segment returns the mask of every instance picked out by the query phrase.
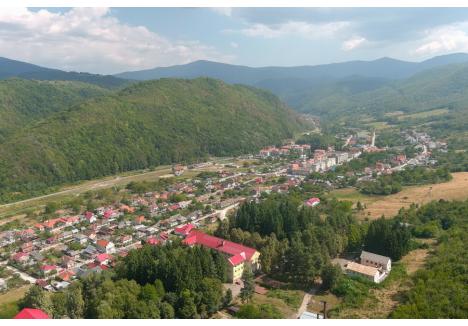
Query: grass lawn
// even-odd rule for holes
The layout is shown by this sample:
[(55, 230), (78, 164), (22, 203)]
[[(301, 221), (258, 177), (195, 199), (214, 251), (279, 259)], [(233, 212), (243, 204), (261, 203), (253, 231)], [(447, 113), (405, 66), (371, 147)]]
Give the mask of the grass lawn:
[(277, 298), (282, 300), (292, 308), (295, 309), (299, 309), (300, 306), (302, 302), (304, 295), (304, 291), (298, 290), (290, 290), (276, 289), (272, 289), (268, 291), (267, 296), (273, 298)]
[(0, 295), (0, 319), (8, 319), (14, 317), (19, 311), (17, 304), (18, 300), (22, 298), (28, 289), (29, 289), (30, 285), (28, 285), (12, 290)]
[(257, 304), (270, 304), (276, 307), (282, 314), (284, 318), (294, 318), (297, 310), (291, 307), (285, 302), (281, 299), (264, 295), (262, 295), (255, 293), (253, 297), (252, 303)]
[(327, 310), (332, 309), (342, 302), (342, 300), (338, 297), (331, 293), (327, 292), (325, 293), (318, 294), (316, 295), (312, 295), (312, 296), (307, 307), (307, 311), (317, 313), (323, 313), (323, 301), (327, 301)]

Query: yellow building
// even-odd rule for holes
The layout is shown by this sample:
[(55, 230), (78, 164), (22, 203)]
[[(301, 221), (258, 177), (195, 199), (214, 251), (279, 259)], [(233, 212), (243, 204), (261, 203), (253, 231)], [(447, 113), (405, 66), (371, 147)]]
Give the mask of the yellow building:
[(248, 247), (229, 241), (203, 233), (197, 230), (192, 230), (184, 240), (184, 243), (191, 246), (196, 245), (201, 245), (221, 252), (226, 258), (229, 266), (228, 273), (228, 278), (229, 282), (234, 282), (242, 277), (246, 264), (250, 267), (253, 273), (261, 269), (259, 258), (261, 254), (253, 248)]

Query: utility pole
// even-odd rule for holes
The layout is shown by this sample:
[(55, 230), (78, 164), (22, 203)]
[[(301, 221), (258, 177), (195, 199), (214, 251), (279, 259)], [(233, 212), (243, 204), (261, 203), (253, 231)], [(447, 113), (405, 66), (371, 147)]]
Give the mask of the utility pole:
[(325, 301), (321, 301), (321, 302), (323, 305), (323, 318), (326, 319), (326, 314), (327, 302)]

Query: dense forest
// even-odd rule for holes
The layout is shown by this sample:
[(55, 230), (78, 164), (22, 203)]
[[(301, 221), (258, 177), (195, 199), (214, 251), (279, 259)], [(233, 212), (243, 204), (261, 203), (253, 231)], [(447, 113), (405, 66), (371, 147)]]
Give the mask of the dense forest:
[(165, 246), (145, 246), (141, 249), (132, 251), (115, 267), (115, 273), (106, 271), (99, 274), (92, 274), (81, 279), (62, 292), (49, 293), (34, 285), (19, 303), (20, 307), (38, 308), (42, 309), (55, 318), (140, 318), (207, 318), (222, 307), (230, 303), (230, 293), (223, 294), (222, 284), (226, 279), (226, 261), (218, 252), (198, 247), (191, 248), (177, 243)]
[(468, 290), (467, 286), (468, 278), (467, 268), (468, 264), (468, 248), (466, 244), (468, 240), (468, 201), (460, 202), (441, 201), (433, 202), (418, 208), (414, 205), (409, 209), (400, 211), (396, 218), (414, 225), (413, 233), (418, 237), (437, 238), (438, 246), (427, 262), (425, 268), (417, 272), (413, 278), (414, 286), (404, 295), (404, 303), (396, 308), (390, 317), (395, 318), (468, 318)]
[(290, 137), (301, 128), (296, 116), (273, 95), (264, 91), (239, 85), (231, 86), (219, 81), (201, 78), (194, 80), (165, 80), (145, 82), (134, 84), (114, 94), (91, 99), (68, 110), (62, 111), (17, 130), (0, 145), (0, 197), (3, 202), (26, 197), (52, 186), (70, 182), (176, 162), (188, 162), (198, 160), (210, 155), (219, 156), (234, 155), (249, 152)]
[(70, 107), (91, 98), (107, 94), (110, 94), (107, 90), (94, 85), (79, 82), (59, 81), (33, 81), (18, 79), (0, 80), (0, 143), (6, 140), (6, 135), (34, 121), (48, 116), (60, 111), (66, 110)]
[[(301, 199), (293, 195), (271, 195), (266, 200), (259, 203), (247, 203), (241, 206), (236, 215), (227, 222), (222, 223), (216, 232), (216, 235), (257, 248), (261, 254), (262, 271), (278, 279), (304, 286), (310, 286), (330, 259), (348, 249), (356, 249), (362, 246), (364, 231), (353, 216), (350, 203), (334, 201), (323, 202), (320, 209), (312, 209), (301, 206)], [(320, 216), (326, 215), (325, 219)]]

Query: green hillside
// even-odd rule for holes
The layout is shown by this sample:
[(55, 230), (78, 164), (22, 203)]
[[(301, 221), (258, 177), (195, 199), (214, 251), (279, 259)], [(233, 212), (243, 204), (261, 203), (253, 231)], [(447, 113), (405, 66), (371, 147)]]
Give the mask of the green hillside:
[(408, 79), (388, 83), (374, 90), (357, 93), (353, 92), (346, 93), (338, 90), (334, 92), (328, 92), (322, 98), (312, 97), (311, 101), (305, 102), (299, 110), (330, 118), (369, 115), (375, 117), (381, 117), (390, 112), (401, 111), (405, 113), (411, 113), (430, 110), (445, 107), (456, 109), (465, 108), (468, 104), (468, 64), (457, 64), (432, 69), (418, 74)]
[(34, 81), (19, 79), (9, 79), (0, 81), (0, 141), (9, 133), (32, 121), (48, 116), (50, 114), (63, 110), (84, 100), (109, 93), (109, 91), (94, 85), (79, 82), (61, 81)]
[(59, 112), (16, 132), (0, 146), (0, 195), (4, 201), (21, 198), (58, 184), (113, 174), (119, 172), (150, 167), (173, 162), (189, 162), (208, 155), (222, 156), (250, 152), (265, 145), (275, 143), (293, 135), (301, 127), (294, 114), (270, 93), (249, 87), (237, 85), (232, 86), (216, 80), (202, 78), (194, 80), (165, 79), (134, 84), (112, 95), (92, 99), (68, 110)]

